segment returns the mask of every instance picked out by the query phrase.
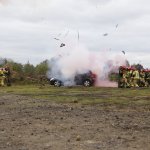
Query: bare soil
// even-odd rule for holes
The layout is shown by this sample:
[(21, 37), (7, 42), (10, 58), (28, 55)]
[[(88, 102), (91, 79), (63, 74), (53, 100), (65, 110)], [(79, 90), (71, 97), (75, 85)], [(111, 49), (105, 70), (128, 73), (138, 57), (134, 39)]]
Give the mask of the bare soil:
[(48, 100), (40, 99), (34, 99), (30, 97), (9, 94), (5, 94), (0, 96), (0, 150), (150, 150), (150, 108), (147, 106), (134, 106), (130, 105), (126, 106), (105, 104), (90, 105), (86, 105), (80, 104), (75, 102), (66, 104), (62, 103), (53, 103)]

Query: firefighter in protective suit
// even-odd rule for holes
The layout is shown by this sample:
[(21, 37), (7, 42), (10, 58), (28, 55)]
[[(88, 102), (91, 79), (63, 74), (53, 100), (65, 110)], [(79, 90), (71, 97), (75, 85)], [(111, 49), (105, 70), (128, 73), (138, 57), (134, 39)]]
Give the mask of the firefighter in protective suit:
[(4, 71), (5, 77), (5, 79), (7, 86), (11, 86), (11, 72), (9, 67), (7, 65), (5, 68), (5, 73)]
[(150, 70), (145, 70), (145, 81), (148, 88), (150, 85)]
[(0, 86), (4, 86), (5, 77), (4, 73), (4, 69), (2, 68), (0, 68)]
[(133, 87), (139, 87), (138, 83), (139, 81), (139, 71), (138, 70), (134, 68), (133, 71), (132, 75), (133, 77)]
[(145, 73), (143, 69), (141, 69), (139, 73), (140, 81), (140, 86), (142, 87), (146, 87), (145, 77)]

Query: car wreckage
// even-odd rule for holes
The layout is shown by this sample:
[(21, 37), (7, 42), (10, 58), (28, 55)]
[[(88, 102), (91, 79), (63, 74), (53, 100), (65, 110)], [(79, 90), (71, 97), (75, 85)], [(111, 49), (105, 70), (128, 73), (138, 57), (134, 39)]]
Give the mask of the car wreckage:
[[(74, 81), (75, 85), (82, 85), (86, 87), (89, 87), (95, 85), (97, 76), (92, 71), (88, 71), (87, 73), (80, 74), (76, 74), (74, 77)], [(50, 78), (49, 82), (50, 80), (50, 85), (55, 85), (53, 86), (59, 87), (64, 85), (64, 82), (62, 80), (55, 78)]]

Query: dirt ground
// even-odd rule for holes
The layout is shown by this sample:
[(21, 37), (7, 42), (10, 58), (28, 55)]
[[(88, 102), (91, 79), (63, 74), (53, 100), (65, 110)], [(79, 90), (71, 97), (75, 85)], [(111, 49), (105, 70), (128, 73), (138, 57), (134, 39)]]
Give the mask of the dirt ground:
[(89, 105), (82, 105), (78, 103), (74, 103), (64, 104), (53, 103), (48, 100), (34, 99), (30, 97), (8, 94), (0, 96), (0, 150), (150, 150), (150, 109), (146, 106), (125, 106), (105, 104)]

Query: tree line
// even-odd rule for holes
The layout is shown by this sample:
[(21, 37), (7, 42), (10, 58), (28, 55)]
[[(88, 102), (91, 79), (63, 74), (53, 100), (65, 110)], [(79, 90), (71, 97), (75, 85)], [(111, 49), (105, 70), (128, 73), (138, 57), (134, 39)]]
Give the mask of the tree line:
[(41, 62), (35, 66), (28, 61), (26, 64), (22, 64), (9, 59), (3, 58), (5, 59), (1, 58), (0, 59), (0, 68), (2, 68), (6, 66), (8, 66), (10, 68), (11, 74), (11, 81), (14, 83), (37, 83), (41, 81), (42, 81), (42, 82), (48, 78), (46, 76), (48, 69), (49, 71), (48, 60), (45, 60)]
[[(48, 81), (47, 74), (49, 70), (50, 72), (50, 66), (48, 64), (48, 60), (45, 60), (41, 62), (35, 66), (28, 61), (26, 64), (22, 64), (14, 61), (10, 59), (2, 58), (0, 58), (0, 68), (2, 67), (9, 66), (11, 73), (11, 82), (13, 83), (17, 83), (21, 84), (21, 83), (25, 84), (36, 83), (44, 83)], [(117, 81), (118, 79), (118, 73), (116, 73), (110, 72), (109, 76), (109, 80), (112, 81)], [(133, 64), (131, 66), (135, 66), (134, 67), (139, 70), (144, 68), (143, 67), (141, 64), (140, 64)], [(129, 61), (125, 62), (127, 63), (126, 66), (130, 66)]]

